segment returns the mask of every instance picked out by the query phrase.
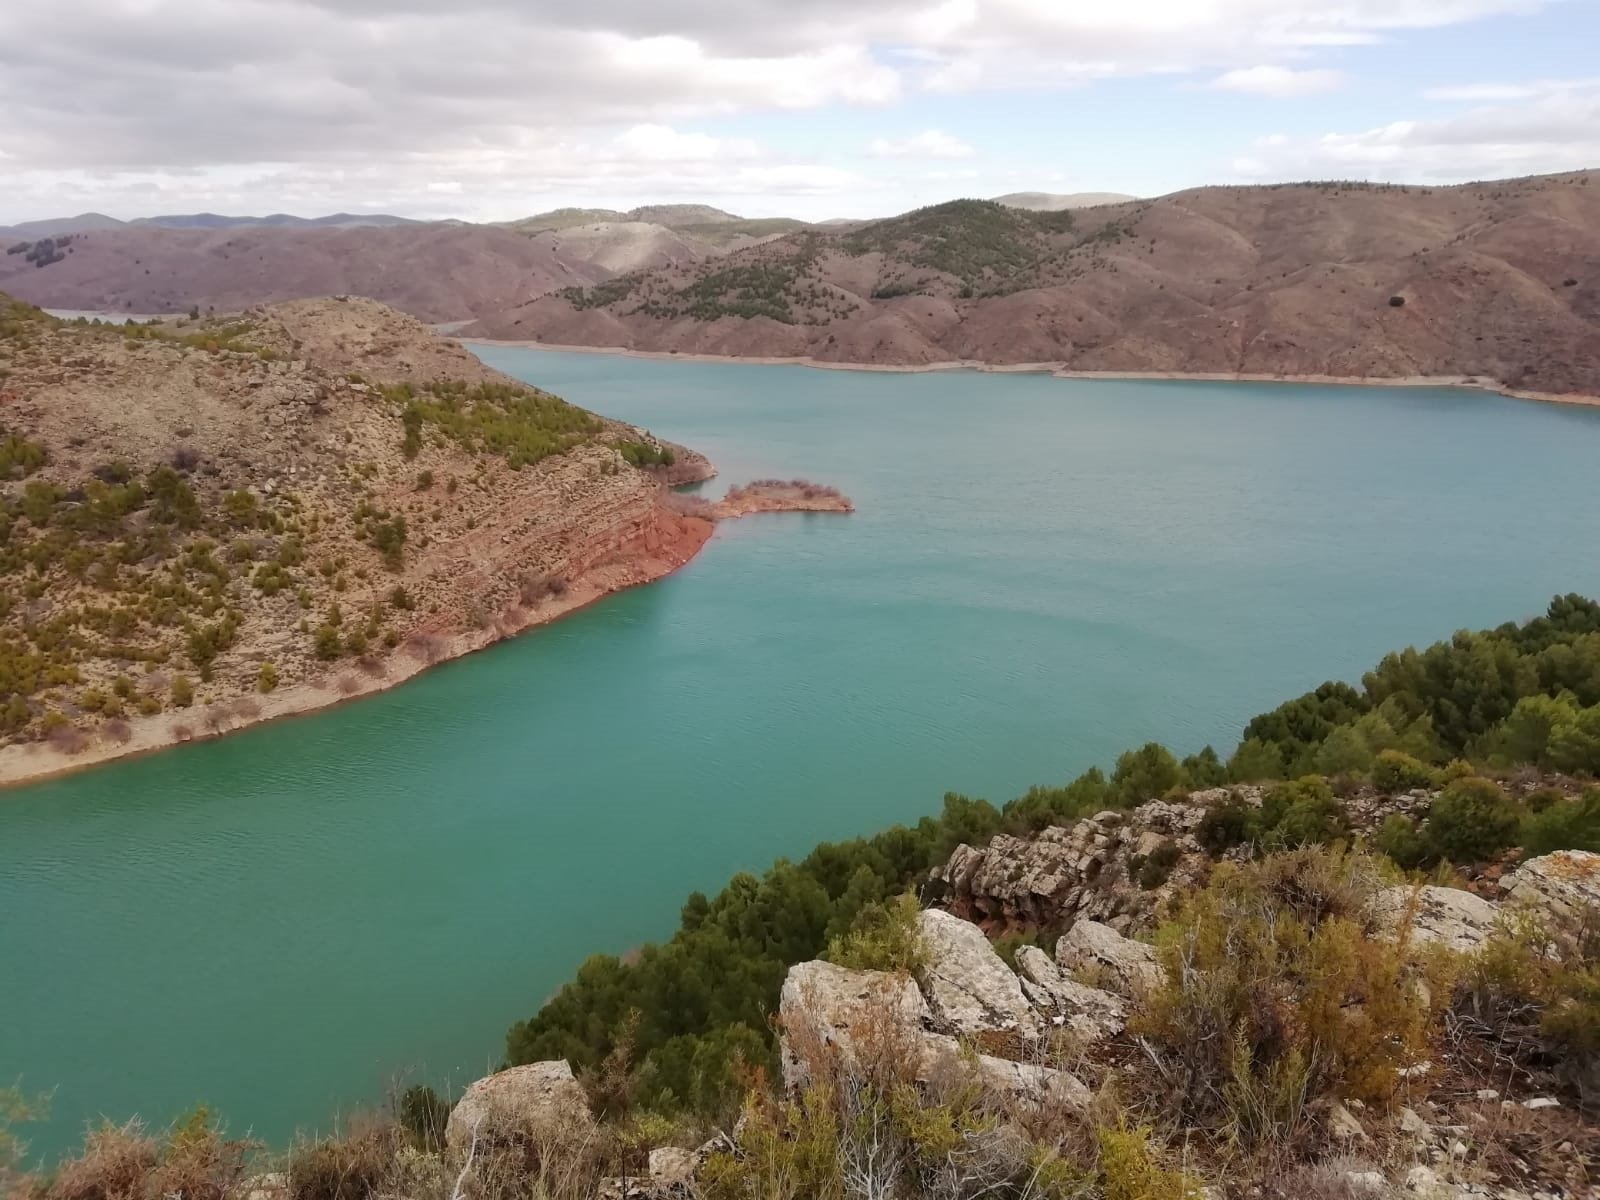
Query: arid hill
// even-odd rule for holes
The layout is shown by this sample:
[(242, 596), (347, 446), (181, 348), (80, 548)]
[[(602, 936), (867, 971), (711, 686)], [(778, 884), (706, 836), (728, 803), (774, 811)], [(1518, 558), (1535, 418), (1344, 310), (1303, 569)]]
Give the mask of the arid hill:
[(1600, 171), (1445, 188), (1424, 188), (1336, 183), (1201, 189), (1084, 211), (1031, 212), (982, 201), (958, 201), (868, 225), (796, 233), (710, 261), (633, 274), (535, 300), (483, 320), (467, 332), (477, 336), (656, 351), (751, 356), (809, 356), (829, 362), (918, 366), (960, 360), (1002, 364), (1047, 363), (1084, 371), (1393, 377), (1476, 376), (1536, 392), (1600, 392)]
[(710, 533), (709, 521), (668, 507), (659, 471), (670, 464), (677, 478), (709, 475), (705, 460), (499, 374), (412, 319), (368, 300), (299, 301), (224, 318), (129, 326), (64, 323), (0, 296), (0, 743), (0, 778), (17, 778), (51, 755), (109, 756), (126, 746), (161, 745), (372, 689), (619, 587), (657, 577), (686, 560)]
[(1057, 211), (1135, 201), (1138, 197), (1124, 193), (1102, 192), (1085, 192), (1064, 194), (1037, 192), (1017, 192), (995, 197), (994, 202), (1008, 207), (1039, 211)]
[(452, 321), (497, 311), (553, 289), (602, 281), (613, 272), (559, 246), (561, 239), (548, 235), (534, 238), (500, 227), (429, 223), (382, 228), (284, 228), (265, 226), (211, 230), (135, 226), (67, 235), (42, 266), (29, 257), (43, 239), (13, 241), (7, 248), (28, 247), (0, 257), (0, 289), (45, 308), (146, 314), (185, 312), (194, 307), (221, 312), (304, 297), (349, 294), (372, 297), (426, 321)]

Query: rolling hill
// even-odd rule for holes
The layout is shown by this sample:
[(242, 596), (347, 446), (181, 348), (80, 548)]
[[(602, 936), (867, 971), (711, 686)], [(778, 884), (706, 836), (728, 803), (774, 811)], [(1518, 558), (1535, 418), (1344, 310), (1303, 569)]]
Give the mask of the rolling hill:
[(716, 259), (634, 273), (519, 304), (470, 327), (470, 335), (650, 351), (814, 358), (828, 362), (916, 366), (955, 361), (1057, 365), (1080, 371), (1394, 377), (1480, 377), (1531, 391), (1600, 393), (1600, 171), (1437, 188), (1336, 183), (1206, 188), (1078, 211), (1033, 212), (988, 201), (958, 201), (860, 226), (800, 231)]
[(1063, 194), (1036, 192), (1017, 192), (993, 198), (994, 202), (1009, 207), (1037, 211), (1058, 211), (1134, 201), (1139, 198), (1129, 194), (1109, 192), (1090, 192)]
[(0, 255), (0, 290), (48, 308), (139, 313), (180, 313), (194, 307), (223, 311), (310, 296), (357, 294), (377, 299), (427, 321), (451, 321), (493, 312), (556, 288), (602, 281), (614, 273), (543, 239), (491, 226), (431, 224), (373, 228), (287, 228), (264, 226), (210, 230), (139, 226), (76, 234), (40, 268), (24, 252)]

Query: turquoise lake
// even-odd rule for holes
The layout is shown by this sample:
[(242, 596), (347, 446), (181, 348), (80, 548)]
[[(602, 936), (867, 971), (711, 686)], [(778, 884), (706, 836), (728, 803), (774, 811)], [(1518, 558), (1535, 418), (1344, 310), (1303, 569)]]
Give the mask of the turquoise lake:
[(948, 789), (1002, 801), (1038, 782), (1059, 782), (1150, 738), (1187, 753), (1210, 741), (1226, 754), (1249, 716), (1330, 677), (1354, 679), (1385, 650), (1540, 612), (1554, 592), (1600, 593), (1592, 478), (1600, 447), (1600, 414), (1459, 391), (1077, 381), (979, 374), (889, 375), (499, 350), (481, 351), (494, 366), (708, 453), (729, 483), (778, 474), (837, 484), (857, 501), (856, 516), (763, 516), (727, 526), (685, 571), (358, 704), (0, 796), (0, 1082), (55, 1090), (51, 1120), (30, 1130), (36, 1152), (58, 1152), (96, 1115), (163, 1122), (204, 1101), (233, 1129), (277, 1141), (382, 1097), (398, 1078), (460, 1085), (498, 1063), (505, 1028), (537, 1007), (591, 952), (618, 952), (671, 932), (684, 896), (813, 845), (933, 812)]

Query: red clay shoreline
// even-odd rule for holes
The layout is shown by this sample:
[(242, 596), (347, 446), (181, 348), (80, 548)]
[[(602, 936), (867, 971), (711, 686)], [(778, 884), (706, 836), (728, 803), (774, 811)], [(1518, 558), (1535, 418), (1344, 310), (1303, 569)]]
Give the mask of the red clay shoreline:
[[(241, 696), (202, 709), (182, 710), (131, 720), (131, 734), (125, 742), (97, 741), (75, 754), (43, 742), (14, 743), (0, 748), (0, 791), (12, 790), (113, 762), (153, 754), (194, 742), (214, 740), (248, 728), (316, 713), (396, 687), (436, 666), (452, 662), (576, 613), (618, 592), (659, 581), (689, 566), (712, 539), (717, 519), (734, 519), (760, 512), (789, 511), (849, 513), (854, 509), (849, 500), (830, 488), (815, 488), (812, 495), (786, 484), (770, 481), (736, 489), (755, 501), (706, 503), (703, 511), (676, 512), (664, 488), (649, 527), (603, 563), (571, 581), (563, 595), (546, 599), (513, 628), (502, 625), (455, 633), (434, 653), (421, 658), (404, 645), (382, 657), (263, 695)], [(201, 714), (219, 712), (224, 723), (205, 732)]]

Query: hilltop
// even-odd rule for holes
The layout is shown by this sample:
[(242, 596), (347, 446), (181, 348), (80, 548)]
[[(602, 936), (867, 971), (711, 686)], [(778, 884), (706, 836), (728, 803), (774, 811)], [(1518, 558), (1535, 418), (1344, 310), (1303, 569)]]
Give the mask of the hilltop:
[(520, 302), (554, 288), (609, 279), (611, 271), (509, 230), (484, 226), (432, 224), (383, 227), (280, 227), (268, 225), (214, 229), (141, 226), (14, 241), (0, 257), (0, 289), (47, 308), (136, 313), (184, 313), (192, 307), (222, 311), (313, 296), (352, 294), (370, 296), (428, 322), (458, 320)]
[[(710, 526), (665, 511), (652, 467), (678, 455), (645, 434), (498, 374), (412, 319), (369, 301), (305, 301), (156, 326), (61, 323), (8, 298), (0, 325), (4, 588), (0, 595), (0, 729), (5, 777), (32, 773), (60, 756), (104, 757), (130, 744), (203, 736), (275, 711), (366, 690), (537, 620), (540, 608), (659, 572), (647, 560), (658, 554), (681, 562)], [(608, 575), (601, 563), (633, 559)]]
[(712, 260), (642, 271), (533, 300), (481, 321), (467, 332), (484, 337), (677, 353), (812, 358), (825, 362), (916, 367), (958, 361), (994, 364), (1050, 364), (1076, 371), (1367, 378), (1476, 377), (1535, 392), (1600, 394), (1600, 190), (1592, 172), (1439, 188), (1330, 183), (1199, 189), (1083, 210), (1039, 212), (966, 199), (863, 225), (800, 231)]
[(711, 476), (704, 458), (496, 372), (411, 318), (366, 299), (310, 300), (144, 326), (65, 322), (0, 296), (0, 676), (0, 783), (189, 739), (386, 686), (623, 587), (651, 580), (681, 565), (707, 541), (714, 520), (787, 507), (849, 511), (848, 500), (813, 485), (762, 483), (719, 506), (680, 504), (665, 485)]
[(647, 206), (627, 212), (569, 209), (505, 224), (427, 223), (377, 216), (231, 218), (200, 214), (122, 222), (93, 213), (0, 231), (8, 253), (0, 257), (0, 289), (43, 307), (91, 312), (178, 313), (197, 307), (222, 311), (326, 294), (364, 294), (429, 322), (449, 322), (490, 315), (556, 289), (601, 282), (619, 273), (707, 260), (805, 227), (788, 219), (746, 220), (703, 205)]
[(355, 228), (420, 224), (422, 222), (387, 214), (362, 214), (340, 213), (310, 218), (281, 213), (264, 216), (231, 216), (212, 213), (168, 214), (124, 221), (100, 213), (90, 212), (71, 217), (27, 221), (0, 228), (0, 237), (35, 237), (103, 231), (145, 226), (169, 228), (204, 228), (211, 229), (249, 227), (317, 228), (322, 227)]
[(1110, 204), (1130, 202), (1139, 199), (1131, 194), (1108, 192), (1089, 192), (1062, 194), (1038, 192), (1018, 192), (995, 197), (993, 201), (1004, 206), (1035, 211), (1059, 211), (1064, 209), (1085, 208)]

